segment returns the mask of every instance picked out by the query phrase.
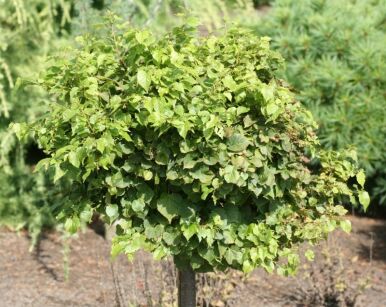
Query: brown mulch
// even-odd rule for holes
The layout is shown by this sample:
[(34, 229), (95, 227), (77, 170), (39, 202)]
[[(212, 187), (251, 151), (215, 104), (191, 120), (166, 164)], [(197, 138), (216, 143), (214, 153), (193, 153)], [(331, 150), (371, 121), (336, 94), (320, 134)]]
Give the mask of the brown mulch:
[[(162, 267), (151, 259), (149, 255), (141, 252), (134, 263), (129, 263), (123, 256), (111, 262), (109, 256), (109, 242), (89, 229), (69, 241), (70, 253), (65, 253), (63, 237), (59, 232), (47, 232), (41, 241), (38, 250), (29, 252), (30, 242), (26, 233), (17, 233), (1, 228), (0, 233), (0, 307), (37, 306), (128, 306), (129, 304), (145, 306), (157, 305), (162, 291), (170, 291), (163, 286), (167, 278), (173, 281), (173, 273), (165, 271), (165, 263)], [(354, 288), (362, 280), (366, 280), (367, 287), (359, 297), (356, 306), (386, 306), (386, 221), (366, 218), (350, 217), (354, 228), (350, 235), (337, 231), (322, 245), (318, 249), (325, 252), (327, 250), (330, 258), (339, 259), (339, 265), (343, 272), (340, 276), (347, 285)], [(310, 306), (302, 298), (301, 292), (310, 287), (310, 280), (306, 278), (306, 273), (312, 270), (320, 272), (325, 271), (326, 257), (319, 255), (313, 263), (305, 262), (297, 277), (286, 278), (268, 274), (259, 269), (247, 278), (231, 283), (216, 283), (217, 287), (227, 288), (228, 301), (220, 300), (213, 301), (219, 306)], [(322, 284), (327, 282), (323, 276), (316, 281)], [(70, 269), (66, 279), (65, 269)], [(221, 294), (223, 289), (213, 289)], [(66, 254), (69, 260), (66, 266)], [(229, 274), (229, 279), (233, 278), (233, 274)]]

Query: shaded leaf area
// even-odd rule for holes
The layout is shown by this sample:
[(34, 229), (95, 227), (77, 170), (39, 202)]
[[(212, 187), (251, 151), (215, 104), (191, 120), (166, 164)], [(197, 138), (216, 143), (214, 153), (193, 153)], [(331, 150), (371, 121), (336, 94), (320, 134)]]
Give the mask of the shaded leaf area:
[(148, 31), (118, 25), (114, 16), (113, 21), (106, 27), (113, 31), (105, 36), (87, 36), (79, 39), (80, 48), (68, 51), (67, 56), (54, 59), (54, 63), (42, 77), (41, 85), (59, 100), (43, 118), (30, 126), (14, 124), (21, 137), (30, 132), (49, 156), (37, 165), (38, 169), (46, 168), (55, 171), (55, 181), (69, 180), (72, 184), (66, 201), (60, 205), (62, 219), (67, 219), (66, 228), (73, 232), (82, 221), (88, 221), (95, 210), (105, 216), (107, 222), (118, 224), (112, 250), (113, 256), (124, 252), (130, 257), (140, 249), (151, 251), (156, 259), (172, 256), (179, 267), (191, 266), (196, 271), (224, 270), (229, 267), (248, 272), (258, 266), (272, 272), (281, 256), (288, 260), (276, 267), (281, 274), (293, 273), (299, 262), (296, 244), (305, 241), (314, 243), (339, 226), (348, 231), (349, 225), (340, 218), (346, 211), (341, 205), (349, 202), (356, 204), (358, 200), (367, 205), (362, 188), (364, 178), (356, 163), (354, 151), (338, 152), (320, 150), (314, 131), (316, 125), (309, 112), (296, 101), (291, 93), (274, 75), (282, 61), (281, 56), (270, 50), (268, 38), (258, 38), (248, 31), (235, 28), (216, 36), (198, 38), (192, 25), (175, 28), (158, 40)]

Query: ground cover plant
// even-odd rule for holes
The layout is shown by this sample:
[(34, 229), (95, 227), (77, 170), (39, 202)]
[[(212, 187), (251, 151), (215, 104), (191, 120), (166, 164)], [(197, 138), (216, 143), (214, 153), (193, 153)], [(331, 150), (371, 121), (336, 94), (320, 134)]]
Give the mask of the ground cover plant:
[(386, 39), (386, 1), (348, 0), (337, 1), (329, 0), (301, 0), (297, 1), (277, 0), (270, 11), (256, 27), (258, 33), (272, 37), (272, 47), (281, 52), (287, 61), (287, 66), (282, 76), (297, 92), (297, 98), (310, 109), (319, 125), (320, 142), (328, 148), (342, 148), (353, 143), (357, 149), (360, 163), (366, 170), (371, 195), (376, 203), (385, 204), (386, 194), (385, 166), (386, 162), (386, 91), (386, 52), (384, 47)]

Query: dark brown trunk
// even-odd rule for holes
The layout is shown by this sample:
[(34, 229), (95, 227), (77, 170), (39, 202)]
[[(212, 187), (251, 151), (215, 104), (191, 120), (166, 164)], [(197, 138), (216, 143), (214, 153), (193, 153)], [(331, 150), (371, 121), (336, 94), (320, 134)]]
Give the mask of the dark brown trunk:
[(179, 270), (178, 273), (178, 307), (196, 307), (196, 293), (195, 276), (195, 272), (191, 269), (187, 269), (185, 270)]

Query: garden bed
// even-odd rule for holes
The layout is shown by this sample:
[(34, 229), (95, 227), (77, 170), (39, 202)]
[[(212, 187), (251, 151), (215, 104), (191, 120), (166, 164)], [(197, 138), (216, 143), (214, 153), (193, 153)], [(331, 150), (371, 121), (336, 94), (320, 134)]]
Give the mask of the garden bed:
[[(161, 302), (173, 302), (175, 295), (170, 289), (175, 277), (170, 264), (166, 262), (161, 263), (152, 261), (150, 256), (142, 252), (132, 265), (122, 256), (113, 262), (109, 262), (109, 242), (89, 229), (71, 241), (69, 257), (69, 277), (67, 282), (65, 276), (65, 263), (63, 256), (63, 244), (60, 233), (52, 232), (45, 234), (37, 251), (28, 252), (30, 241), (25, 233), (17, 234), (2, 228), (0, 235), (0, 306), (128, 306), (130, 302), (135, 305), (150, 306), (151, 299), (155, 307)], [(386, 221), (366, 218), (350, 217), (354, 226), (351, 235), (347, 235), (342, 232), (335, 232), (326, 244), (321, 245), (318, 250), (324, 252), (324, 257), (318, 252), (314, 263), (305, 263), (297, 277), (287, 279), (258, 270), (246, 278), (233, 270), (226, 275), (220, 274), (218, 278), (211, 276), (201, 282), (201, 286), (205, 288), (201, 296), (215, 306), (258, 306), (263, 304), (267, 306), (305, 306), (313, 296), (326, 294), (329, 283), (343, 283), (353, 288), (345, 293), (352, 297), (358, 293), (357, 286), (367, 278), (367, 287), (357, 301), (357, 306), (381, 306), (386, 304)], [(313, 278), (306, 278), (307, 273), (313, 273)], [(338, 273), (342, 267), (345, 273)]]

